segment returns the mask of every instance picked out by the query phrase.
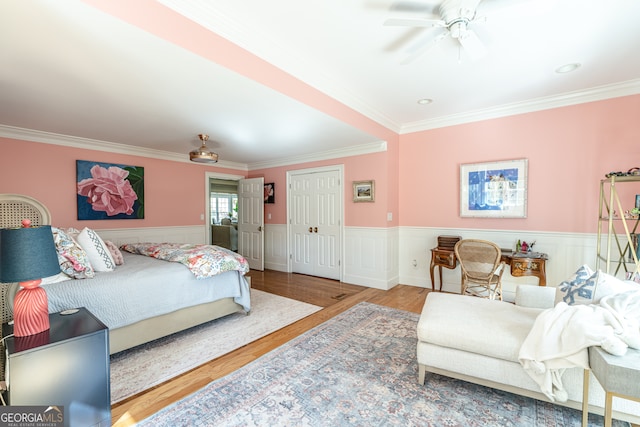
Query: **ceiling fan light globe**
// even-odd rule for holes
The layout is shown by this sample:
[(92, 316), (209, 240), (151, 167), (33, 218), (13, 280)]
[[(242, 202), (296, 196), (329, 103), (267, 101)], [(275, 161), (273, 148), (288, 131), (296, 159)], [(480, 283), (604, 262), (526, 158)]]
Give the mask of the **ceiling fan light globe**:
[(208, 150), (206, 146), (203, 146), (196, 150), (194, 150), (189, 153), (191, 161), (199, 163), (215, 163), (218, 161), (218, 157), (217, 153), (212, 152)]

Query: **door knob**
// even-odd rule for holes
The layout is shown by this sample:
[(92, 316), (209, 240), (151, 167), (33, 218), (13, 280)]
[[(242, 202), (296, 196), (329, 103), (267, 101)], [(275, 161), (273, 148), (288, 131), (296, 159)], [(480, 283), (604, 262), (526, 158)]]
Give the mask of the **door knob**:
[(318, 231), (318, 227), (314, 227), (314, 232), (317, 233)]
[(258, 229), (258, 231), (262, 231), (262, 226), (259, 226)]
[(308, 230), (311, 234), (313, 231), (312, 226), (311, 228), (310, 226)]

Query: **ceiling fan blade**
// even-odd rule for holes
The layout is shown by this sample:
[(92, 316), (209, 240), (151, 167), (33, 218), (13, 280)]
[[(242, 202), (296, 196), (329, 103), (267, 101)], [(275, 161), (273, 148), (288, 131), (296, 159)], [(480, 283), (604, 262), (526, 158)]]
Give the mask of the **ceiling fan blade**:
[(399, 26), (422, 27), (444, 27), (447, 25), (444, 21), (437, 19), (431, 19), (409, 18), (400, 18), (402, 19), (394, 18), (390, 18), (392, 19), (387, 19), (384, 23), (385, 26)]
[(406, 65), (411, 63), (427, 52), (441, 40), (446, 37), (450, 32), (445, 28), (439, 33), (434, 37), (431, 34), (432, 39), (428, 40), (424, 37), (421, 38), (414, 43), (407, 51), (407, 55), (399, 64)]
[(388, 10), (395, 11), (428, 14), (436, 14), (438, 10), (439, 5), (440, 1), (434, 1), (429, 4), (429, 2), (425, 3), (424, 1), (420, 2), (416, 1), (395, 1)]
[(466, 30), (458, 39), (460, 43), (467, 53), (468, 53), (472, 60), (475, 60), (480, 58), (486, 54), (487, 50), (484, 45), (477, 36), (472, 30)]

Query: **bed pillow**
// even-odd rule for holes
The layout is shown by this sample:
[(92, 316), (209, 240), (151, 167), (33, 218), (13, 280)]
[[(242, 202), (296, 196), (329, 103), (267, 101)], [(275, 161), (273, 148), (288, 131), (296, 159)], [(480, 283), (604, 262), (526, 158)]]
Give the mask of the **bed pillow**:
[(60, 266), (62, 272), (75, 279), (82, 279), (95, 277), (95, 273), (86, 253), (80, 245), (70, 236), (64, 231), (56, 227), (51, 227), (54, 240), (58, 255), (58, 259)]
[(112, 271), (116, 268), (116, 264), (108, 248), (98, 234), (93, 230), (85, 227), (77, 236), (76, 240), (85, 251), (94, 270), (98, 272)]
[(104, 242), (106, 246), (110, 252), (113, 259), (116, 265), (123, 265), (124, 263), (124, 259), (122, 253), (116, 244), (108, 240), (104, 241)]

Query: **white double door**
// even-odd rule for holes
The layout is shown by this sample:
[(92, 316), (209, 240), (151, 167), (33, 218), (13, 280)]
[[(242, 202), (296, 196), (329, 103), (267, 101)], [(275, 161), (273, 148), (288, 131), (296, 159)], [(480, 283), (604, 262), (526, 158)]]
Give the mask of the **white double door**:
[(343, 194), (341, 169), (322, 168), (317, 170), (292, 171), (288, 173), (289, 189), (289, 230), (291, 254), (291, 272), (341, 280), (342, 214)]

